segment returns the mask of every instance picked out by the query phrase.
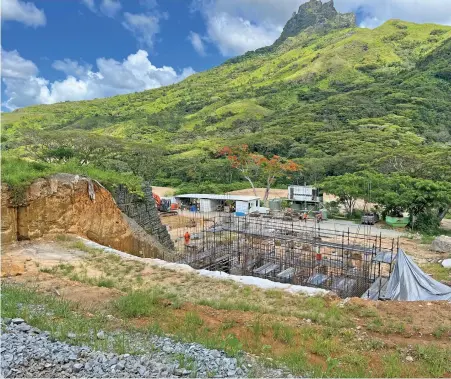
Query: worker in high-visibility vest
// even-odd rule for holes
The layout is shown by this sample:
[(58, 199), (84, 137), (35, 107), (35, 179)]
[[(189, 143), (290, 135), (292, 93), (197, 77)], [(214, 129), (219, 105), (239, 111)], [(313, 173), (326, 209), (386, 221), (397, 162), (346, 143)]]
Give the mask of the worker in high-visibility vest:
[(190, 241), (190, 239), (191, 237), (189, 232), (187, 230), (186, 233), (184, 235), (185, 245), (188, 245)]

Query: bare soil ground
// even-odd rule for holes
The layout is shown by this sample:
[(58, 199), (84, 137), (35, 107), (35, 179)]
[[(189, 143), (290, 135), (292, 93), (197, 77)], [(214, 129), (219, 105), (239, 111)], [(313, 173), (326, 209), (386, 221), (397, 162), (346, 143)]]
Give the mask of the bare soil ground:
[(82, 260), (86, 253), (73, 248), (61, 249), (61, 246), (55, 243), (51, 240), (43, 240), (39, 242), (24, 241), (2, 249), (1, 262), (1, 276), (4, 277), (20, 275), (26, 273), (29, 275), (39, 274), (39, 268), (51, 267), (64, 262), (69, 262), (71, 263), (83, 261)]
[(152, 192), (156, 194), (161, 197), (169, 197), (174, 195), (175, 189), (171, 187), (166, 187), (152, 186)]
[[(286, 189), (271, 189), (269, 195), (269, 199), (280, 198), (287, 198), (288, 194), (288, 190)], [(228, 194), (247, 196), (254, 196), (254, 191), (250, 188), (248, 189), (239, 190), (228, 192)], [(266, 188), (256, 188), (257, 196), (261, 198), (261, 199), (264, 197), (265, 189)]]
[[(451, 353), (451, 308), (449, 302), (375, 302), (359, 299), (351, 299), (346, 302), (337, 298), (311, 298), (273, 290), (267, 290), (201, 277), (195, 274), (168, 270), (145, 263), (124, 259), (87, 248), (69, 237), (56, 239), (22, 242), (2, 250), (2, 274), (6, 283), (19, 283), (38, 289), (42, 292), (77, 303), (89, 315), (101, 310), (113, 311), (113, 302), (136, 291), (149, 291), (158, 287), (164, 294), (159, 307), (149, 315), (128, 318), (127, 324), (146, 330), (156, 325), (167, 333), (183, 333), (188, 338), (202, 342), (204, 337), (221, 334), (225, 340), (231, 336), (240, 342), (245, 350), (274, 362), (280, 362), (298, 371), (297, 361), (323, 374), (330, 369), (330, 359), (334, 359), (341, 364), (327, 375), (378, 376), (435, 376), (431, 364), (443, 364), (443, 354)], [(192, 326), (186, 327), (187, 320), (198, 320), (199, 334), (193, 334)], [(440, 376), (450, 377), (451, 367), (445, 366), (439, 372)], [(426, 248), (416, 246), (415, 251), (418, 256), (429, 254)], [(424, 357), (424, 350), (431, 357), (442, 357), (434, 363)], [(21, 268), (21, 272), (8, 271), (8, 265)]]

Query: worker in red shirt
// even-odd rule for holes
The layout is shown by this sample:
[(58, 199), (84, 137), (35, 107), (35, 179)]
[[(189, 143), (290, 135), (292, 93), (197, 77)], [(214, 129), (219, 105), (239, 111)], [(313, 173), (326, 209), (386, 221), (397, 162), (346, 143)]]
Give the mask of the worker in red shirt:
[(185, 245), (188, 245), (190, 241), (190, 239), (191, 237), (189, 232), (187, 230), (186, 233), (184, 235)]

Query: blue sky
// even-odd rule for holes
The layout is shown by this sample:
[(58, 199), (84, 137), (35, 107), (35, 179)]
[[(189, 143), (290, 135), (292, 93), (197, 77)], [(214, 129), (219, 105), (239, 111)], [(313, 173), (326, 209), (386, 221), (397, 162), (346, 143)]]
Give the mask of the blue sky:
[[(33, 104), (89, 99), (145, 90), (177, 82), (195, 72), (199, 72), (220, 64), (230, 57), (271, 44), (279, 35), (286, 21), (304, 0), (36, 0), (32, 1), (14, 0), (2, 0), (2, 110), (6, 111)], [(335, 0), (337, 10), (344, 12), (355, 11), (359, 16), (358, 20), (361, 27), (376, 27), (391, 17), (417, 22), (432, 22), (451, 25), (451, 0)]]

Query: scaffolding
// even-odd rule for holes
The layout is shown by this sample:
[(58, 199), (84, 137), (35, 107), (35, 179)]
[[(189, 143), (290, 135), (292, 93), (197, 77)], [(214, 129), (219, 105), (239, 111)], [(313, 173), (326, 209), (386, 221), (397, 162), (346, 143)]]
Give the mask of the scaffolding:
[(184, 240), (183, 235), (185, 229), (181, 228), (176, 236), (177, 262), (188, 264), (194, 268), (226, 272), (231, 274), (254, 276), (280, 282), (322, 288), (336, 292), (341, 297), (360, 296), (375, 299), (383, 297), (385, 286), (390, 276), (397, 249), (399, 248), (399, 240), (383, 238), (381, 234), (372, 236), (368, 227), (364, 226), (356, 232), (323, 228), (321, 224), (314, 221), (313, 225), (293, 217), (283, 215), (279, 217), (260, 215), (237, 216), (233, 214), (194, 214), (189, 216), (189, 241)]

